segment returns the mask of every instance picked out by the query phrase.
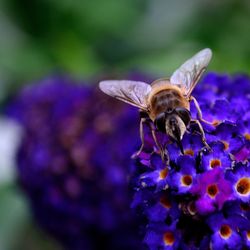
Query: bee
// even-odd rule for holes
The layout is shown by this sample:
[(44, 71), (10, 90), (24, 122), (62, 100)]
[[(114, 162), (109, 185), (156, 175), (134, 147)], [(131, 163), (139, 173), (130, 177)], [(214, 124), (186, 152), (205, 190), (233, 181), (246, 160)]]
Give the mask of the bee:
[[(184, 134), (192, 123), (197, 124), (201, 135), (202, 141), (206, 148), (210, 150), (210, 148), (206, 141), (205, 134), (200, 121), (201, 121), (211, 124), (211, 123), (203, 119), (201, 110), (197, 101), (191, 94), (207, 67), (212, 57), (212, 51), (208, 48), (202, 50), (189, 59), (174, 72), (170, 78), (165, 78), (156, 80), (150, 84), (141, 81), (119, 80), (109, 80), (101, 81), (99, 84), (100, 89), (105, 93), (117, 99), (132, 105), (140, 109), (141, 118), (140, 121), (140, 136), (142, 144), (139, 150), (135, 155), (139, 155), (143, 149), (144, 145), (144, 131), (143, 127), (145, 122), (152, 121), (150, 124), (151, 132), (157, 147), (159, 148), (163, 160), (165, 156), (169, 159), (167, 150), (158, 142), (155, 131), (160, 131), (170, 136), (178, 145), (183, 155), (184, 153), (183, 147), (181, 142)], [(190, 102), (193, 101), (196, 108), (197, 109), (198, 119), (191, 118), (190, 109)]]

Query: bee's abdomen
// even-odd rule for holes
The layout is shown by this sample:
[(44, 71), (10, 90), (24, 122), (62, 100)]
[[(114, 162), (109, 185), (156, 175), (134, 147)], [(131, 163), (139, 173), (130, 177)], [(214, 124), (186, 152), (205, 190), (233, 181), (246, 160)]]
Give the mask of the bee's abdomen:
[(184, 98), (179, 92), (175, 90), (170, 89), (168, 90), (163, 90), (159, 92), (153, 96), (152, 97), (150, 101), (150, 104), (152, 115), (155, 116), (159, 114), (168, 110), (172, 110), (176, 108), (177, 107), (185, 107), (186, 105)]

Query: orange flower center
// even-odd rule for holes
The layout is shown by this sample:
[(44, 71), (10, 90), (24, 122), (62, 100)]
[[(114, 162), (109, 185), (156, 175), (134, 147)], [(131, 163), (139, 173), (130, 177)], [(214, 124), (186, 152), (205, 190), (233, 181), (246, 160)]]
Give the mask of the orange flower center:
[(219, 191), (217, 185), (216, 184), (212, 184), (207, 187), (207, 192), (210, 197), (213, 198), (217, 195), (218, 191)]
[(244, 136), (246, 140), (250, 140), (250, 133), (245, 133)]
[(250, 240), (250, 231), (247, 231), (246, 236), (247, 236), (247, 240)]
[(232, 232), (231, 228), (227, 225), (222, 225), (220, 229), (220, 234), (222, 238), (227, 239), (231, 236)]
[(210, 167), (212, 168), (216, 168), (221, 166), (221, 161), (218, 159), (212, 159), (210, 162)]
[(213, 120), (212, 124), (215, 126), (219, 125), (220, 123), (220, 121), (218, 120)]
[(192, 183), (192, 176), (188, 175), (184, 175), (181, 180), (181, 183), (185, 186), (190, 186)]
[(185, 156), (186, 155), (194, 156), (194, 151), (191, 149), (186, 149), (184, 152)]
[(241, 194), (242, 195), (248, 195), (250, 192), (250, 178), (245, 177), (240, 179), (239, 180), (236, 184), (236, 188), (237, 192)]
[(166, 168), (162, 170), (161, 170), (159, 174), (160, 179), (163, 179), (167, 177), (168, 173), (168, 169)]
[(165, 234), (164, 232), (163, 238), (164, 244), (167, 246), (171, 246), (173, 245), (175, 240), (174, 235), (172, 232), (166, 232)]
[(241, 203), (240, 206), (241, 210), (244, 211), (250, 211), (250, 207), (248, 203)]
[(221, 142), (222, 142), (224, 146), (224, 150), (228, 150), (229, 147), (229, 143), (227, 141), (221, 140)]
[(171, 207), (171, 202), (170, 201), (166, 196), (162, 196), (160, 199), (160, 204), (164, 207), (168, 209), (172, 208)]

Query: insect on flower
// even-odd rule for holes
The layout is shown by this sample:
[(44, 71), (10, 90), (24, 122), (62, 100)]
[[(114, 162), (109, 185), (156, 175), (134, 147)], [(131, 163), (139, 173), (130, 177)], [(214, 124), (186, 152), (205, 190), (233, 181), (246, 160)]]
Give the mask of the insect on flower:
[[(135, 155), (139, 155), (144, 146), (144, 139), (143, 124), (147, 122), (150, 126), (153, 138), (160, 151), (162, 159), (165, 159), (165, 155), (169, 161), (168, 153), (164, 146), (158, 142), (155, 132), (157, 130), (167, 134), (175, 141), (176, 141), (183, 155), (183, 147), (181, 141), (185, 132), (189, 129), (190, 124), (197, 124), (205, 147), (210, 150), (209, 146), (206, 142), (205, 134), (200, 121), (201, 121), (211, 124), (202, 118), (202, 112), (196, 99), (191, 94), (201, 77), (210, 61), (212, 56), (212, 52), (210, 49), (206, 48), (197, 53), (183, 64), (174, 72), (170, 78), (159, 79), (150, 84), (138, 81), (122, 80), (109, 80), (101, 81), (99, 84), (100, 89), (105, 93), (120, 100), (130, 104), (139, 108), (141, 116), (140, 123), (140, 135), (142, 143), (140, 149)], [(198, 119), (192, 119), (190, 112), (190, 102), (193, 101), (197, 110)]]

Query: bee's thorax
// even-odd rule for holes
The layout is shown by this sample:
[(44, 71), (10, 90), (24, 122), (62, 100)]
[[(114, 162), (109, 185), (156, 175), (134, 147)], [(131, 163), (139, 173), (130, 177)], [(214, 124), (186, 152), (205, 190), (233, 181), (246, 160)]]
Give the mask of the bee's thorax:
[(171, 111), (178, 107), (182, 107), (188, 109), (189, 109), (189, 103), (186, 98), (182, 95), (181, 91), (175, 88), (168, 88), (163, 90), (162, 90), (151, 96), (149, 100), (150, 112), (150, 118), (154, 121), (158, 114), (165, 112)]

